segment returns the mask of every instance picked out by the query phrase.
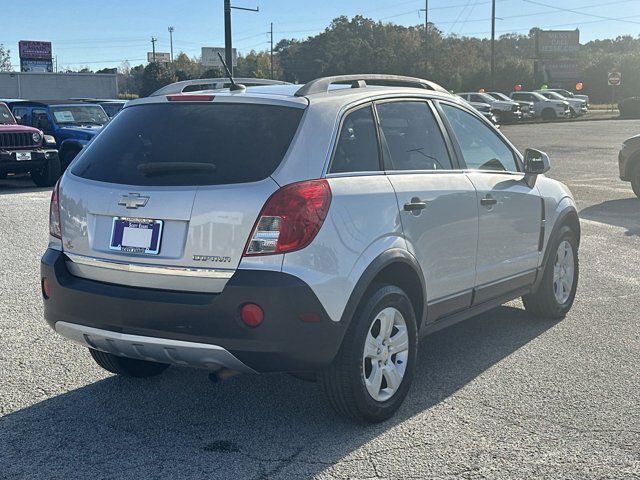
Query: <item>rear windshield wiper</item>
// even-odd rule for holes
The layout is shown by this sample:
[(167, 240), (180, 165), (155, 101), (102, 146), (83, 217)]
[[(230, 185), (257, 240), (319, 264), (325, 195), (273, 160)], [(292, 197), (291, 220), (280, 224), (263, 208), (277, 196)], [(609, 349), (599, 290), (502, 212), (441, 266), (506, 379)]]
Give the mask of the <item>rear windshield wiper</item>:
[(195, 162), (154, 162), (152, 163), (143, 163), (138, 165), (137, 168), (139, 172), (146, 176), (156, 175), (160, 175), (168, 173), (178, 173), (201, 172), (213, 172), (217, 169), (216, 164)]

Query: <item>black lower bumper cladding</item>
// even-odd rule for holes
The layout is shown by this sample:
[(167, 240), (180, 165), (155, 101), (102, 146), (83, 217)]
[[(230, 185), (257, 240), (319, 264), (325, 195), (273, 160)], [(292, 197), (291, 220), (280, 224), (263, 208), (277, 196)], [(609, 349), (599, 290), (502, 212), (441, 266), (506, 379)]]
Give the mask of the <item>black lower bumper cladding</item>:
[[(311, 288), (297, 277), (281, 272), (250, 270), (237, 270), (221, 293), (179, 292), (109, 284), (72, 276), (66, 266), (64, 253), (49, 248), (41, 260), (41, 274), (49, 283), (49, 298), (44, 301), (45, 319), (52, 328), (56, 322), (62, 321), (120, 333), (211, 344), (223, 347), (257, 372), (287, 371), (292, 372), (315, 371), (331, 363), (339, 348), (347, 325), (331, 320)], [(264, 322), (256, 328), (249, 327), (242, 322), (239, 313), (240, 307), (248, 302), (260, 305), (264, 312)]]

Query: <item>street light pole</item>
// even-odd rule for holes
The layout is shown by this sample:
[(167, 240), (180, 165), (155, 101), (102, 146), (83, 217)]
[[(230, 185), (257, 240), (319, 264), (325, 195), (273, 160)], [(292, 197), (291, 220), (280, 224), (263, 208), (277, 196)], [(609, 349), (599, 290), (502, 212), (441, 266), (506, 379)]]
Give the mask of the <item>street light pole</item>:
[(173, 48), (172, 35), (174, 31), (174, 27), (173, 26), (169, 26), (168, 29), (168, 31), (170, 35), (170, 57), (172, 63), (174, 58), (173, 53)]
[(420, 10), (425, 12), (425, 64), (426, 68), (428, 68), (429, 60), (429, 39), (428, 35), (429, 33), (428, 8), (428, 0), (425, 0), (425, 8)]
[(225, 37), (225, 62), (229, 69), (231, 75), (233, 75), (232, 35), (231, 32), (231, 9), (243, 10), (247, 11), (258, 12), (259, 8), (257, 7), (254, 9), (240, 7), (236, 7), (231, 5), (231, 0), (224, 0), (224, 15)]
[(274, 73), (273, 52), (273, 22), (271, 22), (270, 25), (270, 75), (271, 79), (274, 79)]

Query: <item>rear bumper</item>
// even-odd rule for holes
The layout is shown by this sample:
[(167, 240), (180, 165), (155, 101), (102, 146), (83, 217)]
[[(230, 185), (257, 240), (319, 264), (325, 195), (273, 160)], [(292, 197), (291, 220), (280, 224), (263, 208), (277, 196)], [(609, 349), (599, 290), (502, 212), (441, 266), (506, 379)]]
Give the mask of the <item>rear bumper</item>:
[[(45, 319), (58, 333), (79, 343), (119, 355), (140, 358), (143, 353), (150, 359), (167, 363), (213, 368), (215, 364), (242, 371), (270, 372), (277, 371), (299, 372), (319, 370), (331, 363), (341, 344), (347, 325), (331, 321), (310, 287), (297, 277), (282, 272), (238, 270), (220, 294), (170, 291), (109, 284), (76, 277), (69, 273), (63, 252), (46, 250), (41, 262), (41, 275), (49, 282), (50, 296), (44, 302)], [(240, 307), (249, 302), (259, 304), (264, 311), (264, 322), (256, 328), (247, 327), (238, 316)], [(310, 313), (317, 316), (318, 321), (311, 322), (300, 320), (300, 313), (307, 320)], [(178, 341), (181, 351), (175, 360), (170, 357), (176, 347)]]
[[(57, 158), (58, 154), (57, 150), (47, 150), (43, 149), (35, 150), (24, 149), (22, 150), (0, 151), (0, 172), (9, 173), (19, 173), (41, 168), (47, 164), (52, 158)], [(31, 152), (31, 160), (23, 161), (16, 161), (16, 152)]]
[(621, 180), (626, 181), (631, 181), (630, 174), (627, 167), (629, 159), (629, 151), (628, 147), (624, 146), (620, 151), (618, 156), (619, 176)]

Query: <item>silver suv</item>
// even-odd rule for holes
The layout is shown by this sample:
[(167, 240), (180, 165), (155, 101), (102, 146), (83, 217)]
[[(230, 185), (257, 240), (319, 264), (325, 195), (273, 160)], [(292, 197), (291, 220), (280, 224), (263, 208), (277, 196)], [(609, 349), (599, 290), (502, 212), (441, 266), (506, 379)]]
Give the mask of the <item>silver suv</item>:
[(577, 287), (580, 228), (574, 200), (565, 185), (544, 176), (550, 161), (544, 153), (529, 149), (522, 156), (504, 136), (464, 101), (427, 80), (374, 74), (320, 78), (303, 85), (272, 85), (182, 93), (182, 89), (130, 102), (75, 160), (53, 192), (50, 213), (50, 243), (40, 265), (46, 322), (59, 334), (88, 348), (97, 363), (111, 372), (140, 378), (160, 373), (170, 365), (204, 367), (222, 379), (236, 372), (288, 372), (317, 379), (338, 413), (363, 421), (381, 421), (391, 416), (403, 402), (417, 369), (418, 337), (521, 297), (527, 310), (539, 317), (561, 318), (571, 309)]

